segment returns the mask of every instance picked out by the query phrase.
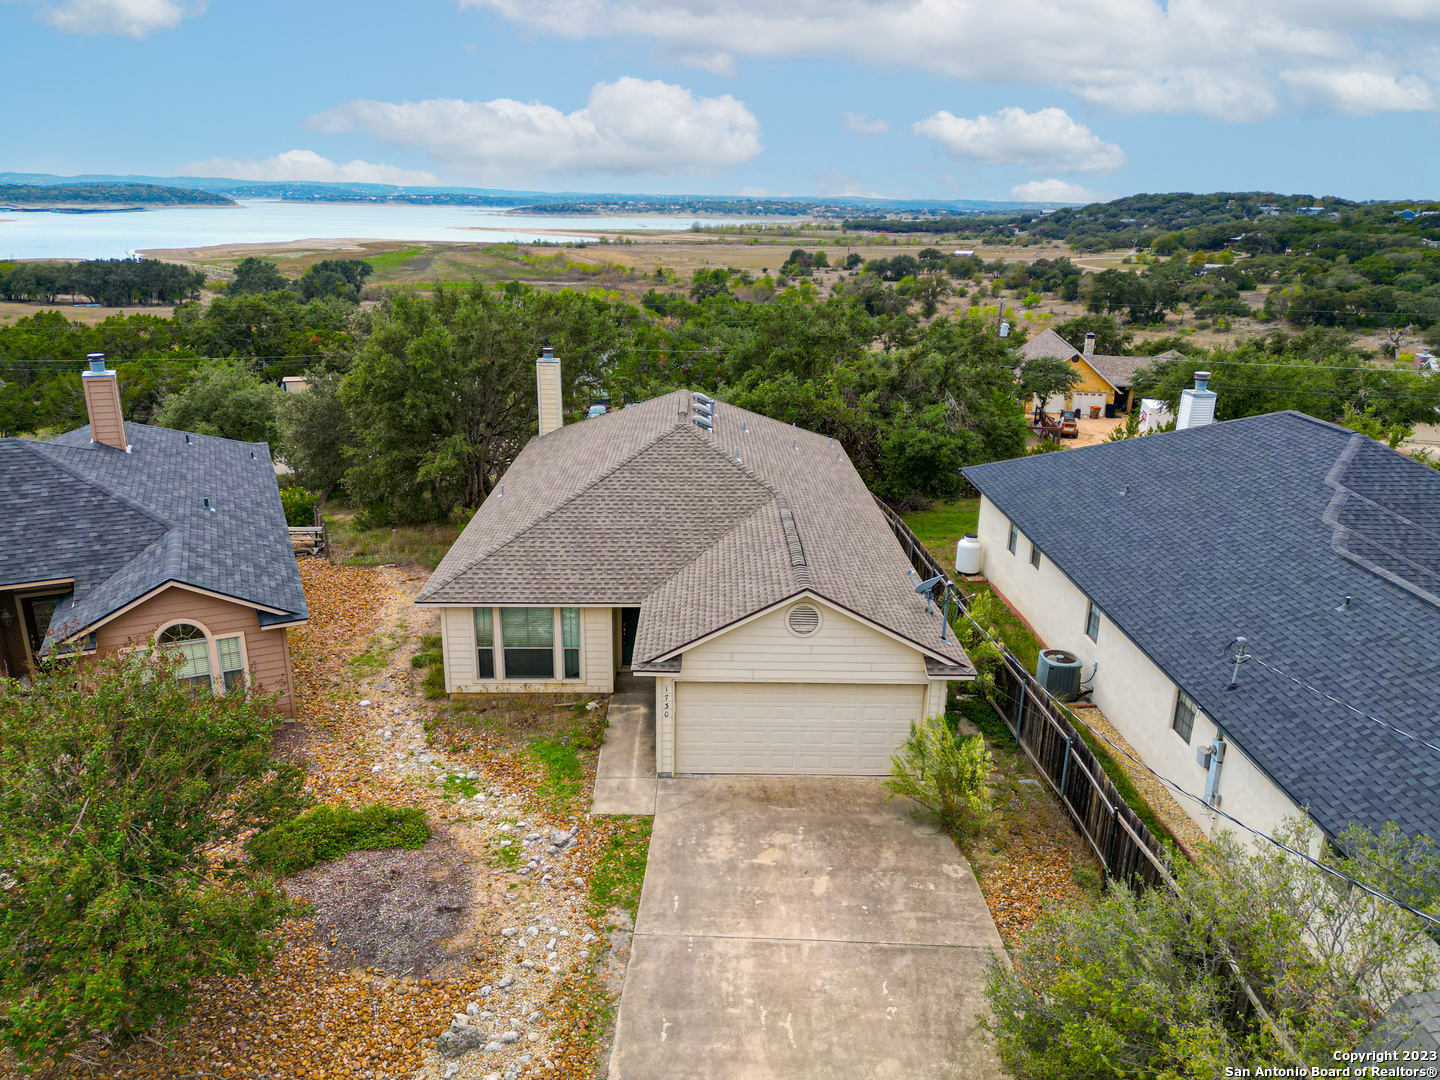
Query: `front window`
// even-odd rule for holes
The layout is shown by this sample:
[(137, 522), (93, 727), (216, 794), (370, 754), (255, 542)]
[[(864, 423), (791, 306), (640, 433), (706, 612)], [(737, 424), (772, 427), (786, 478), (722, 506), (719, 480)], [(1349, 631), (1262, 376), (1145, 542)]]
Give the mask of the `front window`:
[(562, 608), (561, 612), (562, 630), (562, 641), (564, 652), (564, 679), (577, 679), (581, 677), (580, 645), (580, 612), (578, 608)]
[(1030, 554), (1030, 562), (1032, 566), (1038, 569), (1041, 563), (1041, 552), (1037, 545), (1032, 542)]
[(177, 677), (180, 681), (196, 686), (210, 687), (212, 683), (209, 644), (204, 631), (196, 625), (182, 623), (168, 628), (159, 636), (158, 645), (162, 650), (180, 658), (180, 665), (177, 671)]
[(506, 680), (553, 679), (555, 674), (554, 639), (554, 608), (501, 608), (501, 624)]
[(1092, 641), (1097, 641), (1100, 627), (1100, 611), (1092, 601), (1087, 601), (1087, 607), (1085, 633)]
[(1174, 716), (1172, 720), (1172, 729), (1189, 744), (1192, 736), (1194, 721), (1197, 710), (1197, 704), (1191, 697), (1182, 690), (1178, 694)]
[(1013, 522), (1010, 526), (1008, 541), (1008, 549), (1011, 554), (1015, 554), (1017, 550), (1019, 532), (1017, 527)]
[(492, 679), (496, 678), (493, 616), (491, 607), (473, 609), (477, 644), (478, 677), (482, 679)]

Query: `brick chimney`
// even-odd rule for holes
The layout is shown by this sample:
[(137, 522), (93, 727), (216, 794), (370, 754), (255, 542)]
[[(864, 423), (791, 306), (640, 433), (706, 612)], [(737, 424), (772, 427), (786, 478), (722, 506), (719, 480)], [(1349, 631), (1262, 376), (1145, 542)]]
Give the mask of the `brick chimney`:
[(563, 395), (559, 360), (554, 356), (552, 347), (546, 345), (536, 363), (539, 427), (539, 435), (543, 436), (563, 426)]
[(92, 443), (106, 445), (129, 453), (123, 418), (123, 410), (117, 373), (106, 368), (104, 355), (99, 353), (88, 354), (90, 370), (82, 373), (82, 383), (90, 426)]
[(1094, 332), (1087, 332), (1084, 343), (1083, 350), (1084, 355), (1088, 357), (1094, 354), (1096, 340), (1096, 336)]

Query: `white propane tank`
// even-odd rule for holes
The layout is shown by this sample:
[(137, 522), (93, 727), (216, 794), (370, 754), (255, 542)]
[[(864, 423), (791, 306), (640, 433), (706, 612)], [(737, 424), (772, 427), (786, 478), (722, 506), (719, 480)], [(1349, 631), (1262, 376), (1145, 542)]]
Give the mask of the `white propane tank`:
[(955, 561), (956, 572), (963, 575), (977, 575), (981, 572), (983, 547), (976, 534), (967, 534), (957, 542)]

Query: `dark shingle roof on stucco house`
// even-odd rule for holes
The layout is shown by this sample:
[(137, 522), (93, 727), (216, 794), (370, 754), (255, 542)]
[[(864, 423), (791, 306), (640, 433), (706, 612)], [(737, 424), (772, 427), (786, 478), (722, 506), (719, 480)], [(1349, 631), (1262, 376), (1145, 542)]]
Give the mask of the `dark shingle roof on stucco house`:
[[(1425, 743), (1440, 745), (1440, 473), (1352, 431), (1294, 412), (1280, 412), (1164, 434), (968, 468), (965, 476), (1012, 521), (1164, 672), (1193, 698), (1274, 782), (1333, 836), (1355, 821), (1376, 830), (1392, 819), (1408, 833), (1440, 837), (1440, 753)], [(1247, 637), (1256, 661), (1245, 665), (1234, 691), (1225, 647), (1239, 635)]]

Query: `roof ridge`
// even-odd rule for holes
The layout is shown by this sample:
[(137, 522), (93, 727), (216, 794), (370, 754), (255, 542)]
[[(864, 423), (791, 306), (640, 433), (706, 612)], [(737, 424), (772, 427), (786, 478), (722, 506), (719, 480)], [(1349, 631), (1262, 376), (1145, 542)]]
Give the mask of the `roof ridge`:
[[(51, 456), (46, 451), (52, 449), (49, 443), (41, 443), (33, 440), (18, 439), (12, 440), (37, 457), (81, 483), (122, 504), (163, 527), (167, 532), (173, 528), (175, 523), (158, 517), (152, 510), (128, 496), (105, 486), (78, 472), (69, 464)], [(61, 446), (52, 448), (58, 450), (78, 450), (82, 448)]]
[(782, 495), (776, 495), (776, 502), (778, 506), (782, 529), (789, 552), (790, 565), (794, 571), (797, 582), (802, 586), (808, 588), (812, 587), (813, 583), (800, 535), (787, 499)]
[[(652, 448), (662, 440), (677, 431), (683, 430), (678, 418), (631, 454), (619, 461), (606, 471), (529, 522), (522, 528), (471, 559), (466, 566), (442, 581), (436, 581), (432, 576), (416, 599), (422, 599), (452, 583), (484, 560), (489, 558), (513, 543), (627, 465)], [(492, 492), (491, 497), (499, 497)]]

